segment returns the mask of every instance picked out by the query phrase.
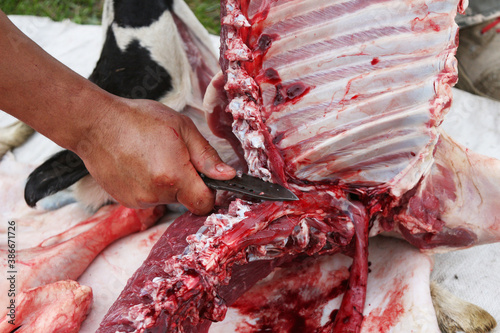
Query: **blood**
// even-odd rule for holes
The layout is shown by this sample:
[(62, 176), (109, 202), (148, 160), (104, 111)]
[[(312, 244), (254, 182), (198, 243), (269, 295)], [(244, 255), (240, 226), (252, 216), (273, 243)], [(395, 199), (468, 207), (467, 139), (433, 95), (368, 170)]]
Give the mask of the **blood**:
[(172, 131), (176, 137), (177, 138), (179, 138), (179, 135), (177, 131), (173, 128), (171, 128)]
[[(326, 304), (347, 291), (349, 271), (344, 267), (335, 271), (328, 272), (328, 276), (322, 281), (322, 274), (321, 265), (313, 258), (305, 258), (301, 257), (293, 261), (284, 268), (276, 270), (272, 281), (256, 286), (241, 297), (232, 305), (240, 314), (245, 316), (246, 320), (239, 324), (236, 331), (240, 333), (255, 332), (315, 332), (322, 327), (321, 320)], [(330, 315), (333, 321), (338, 310), (334, 309)]]
[[(127, 313), (135, 303), (141, 311), (134, 318), (146, 318), (149, 325), (171, 329), (181, 326), (188, 320), (206, 325), (203, 319), (220, 320), (224, 317), (226, 300), (239, 298), (241, 290), (256, 282), (230, 281), (234, 266), (245, 267), (250, 259), (260, 260), (259, 255), (293, 256), (298, 253), (321, 254), (339, 251), (354, 258), (351, 267), (340, 283), (331, 286), (321, 294), (322, 305), (328, 297), (337, 297), (344, 293), (340, 309), (331, 313), (327, 329), (336, 332), (358, 332), (362, 322), (368, 271), (368, 229), (375, 214), (386, 214), (389, 221), (397, 211), (384, 211), (394, 198), (380, 192), (363, 193), (363, 189), (350, 189), (333, 181), (329, 183), (310, 183), (288, 176), (284, 159), (264, 121), (256, 114), (250, 112), (252, 116), (243, 119), (246, 125), (264, 138), (264, 148), (250, 152), (256, 154), (257, 167), (270, 171), (272, 180), (283, 185), (297, 184), (299, 201), (290, 203), (285, 202), (243, 203), (239, 207), (248, 208), (240, 214), (233, 212), (240, 201), (235, 200), (205, 221), (189, 215), (174, 222), (175, 228), (161, 239), (143, 266), (129, 282), (132, 296), (123, 294), (120, 312)], [(321, 317), (318, 310), (323, 306), (303, 297), (303, 276), (296, 272), (299, 288), (281, 288), (275, 285), (267, 291), (241, 298), (234, 305), (246, 314), (259, 316), (255, 324), (245, 324), (250, 330), (271, 331), (306, 332), (315, 330)], [(283, 84), (278, 72), (271, 68), (263, 70), (262, 61), (278, 35), (262, 34), (263, 21), (269, 13), (270, 0), (264, 2), (258, 13), (251, 20), (252, 28), (223, 27), (221, 39), (228, 42), (235, 35), (238, 43), (222, 43), (221, 54), (225, 55), (229, 45), (244, 46), (243, 50), (252, 50), (252, 57), (231, 61), (221, 58), (221, 68), (225, 73), (231, 65), (231, 70), (245, 72), (251, 78), (259, 78), (276, 86), (276, 93), (273, 105), (278, 110), (288, 103), (295, 103), (312, 88), (301, 82)], [(230, 99), (239, 98), (256, 105), (251, 111), (262, 112), (262, 98), (258, 87), (247, 84), (241, 89), (233, 87), (226, 92)], [(323, 43), (317, 49), (368, 41), (378, 34), (388, 35), (391, 28), (384, 27), (382, 31), (373, 30)], [(418, 235), (402, 230), (403, 235), (417, 243), (443, 243), (442, 236), (429, 233)], [(405, 198), (411, 209), (429, 208), (434, 209), (436, 202), (430, 194), (420, 202)], [(466, 231), (458, 229), (443, 235), (448, 245), (452, 236), (459, 243), (472, 241)], [(230, 121), (223, 105), (216, 110), (217, 123), (226, 122), (220, 131), (227, 135)], [(439, 25), (425, 18), (415, 20), (413, 28), (439, 30)], [(301, 243), (301, 239), (292, 237), (295, 230), (300, 237), (302, 221), (307, 227), (307, 235), (312, 240)], [(349, 92), (352, 82), (367, 75), (361, 68), (359, 75), (350, 79), (346, 87), (344, 99)], [(439, 223), (439, 216), (428, 216), (421, 210), (419, 217), (432, 219), (435, 228)], [(241, 9), (248, 19), (248, 0), (242, 0)], [(233, 224), (224, 224), (225, 219), (236, 215), (239, 219)], [(270, 301), (269, 296), (272, 291), (279, 291), (278, 301)], [(177, 242), (185, 246), (176, 250), (161, 248), (173, 245)], [(273, 265), (267, 264), (258, 277), (265, 276)], [(396, 316), (399, 308), (394, 305), (386, 314)], [(227, 15), (224, 0), (221, 6), (221, 16)], [(159, 278), (166, 287), (154, 289)], [(248, 97), (248, 86), (257, 97)], [(246, 272), (245, 278), (254, 279), (252, 272)], [(309, 52), (296, 52), (295, 56), (300, 57)], [(372, 58), (372, 66), (379, 62), (378, 58)], [(309, 278), (317, 279), (319, 274), (310, 274)], [(163, 299), (153, 300), (154, 295), (160, 295)], [(270, 245), (272, 251), (268, 252), (264, 245)], [(125, 320), (111, 315), (112, 320)], [(346, 198), (349, 191), (356, 194)], [(452, 79), (450, 74), (442, 79)], [(205, 231), (196, 233), (203, 226)], [(359, 98), (358, 93), (350, 99)], [(202, 242), (206, 235), (208, 242)]]
[(279, 36), (276, 34), (261, 34), (258, 38), (254, 45), (249, 42), (248, 44), (249, 48), (253, 50), (252, 55), (253, 60), (241, 64), (242, 66), (251, 76), (256, 77), (258, 76), (259, 72), (262, 68), (262, 63), (265, 56), (274, 41), (279, 39)]
[(381, 60), (377, 57), (374, 57), (371, 62), (372, 65), (375, 65), (379, 63), (380, 61)]
[(267, 68), (264, 72), (264, 73), (259, 75), (256, 77), (256, 81), (260, 84), (261, 83), (269, 83), (275, 85), (280, 84), (281, 82), (281, 78), (279, 74), (275, 69), (271, 68)]
[(282, 105), (286, 103), (291, 103), (293, 104), (299, 101), (301, 97), (308, 93), (311, 88), (307, 86), (300, 82), (296, 82), (286, 86), (279, 84), (276, 85), (276, 93), (275, 98), (273, 104), (275, 106)]
[(333, 332), (354, 332), (358, 331), (363, 319), (363, 312), (366, 295), (366, 289), (368, 274), (368, 218), (364, 213), (364, 209), (360, 204), (357, 211), (352, 211), (354, 227), (356, 232), (354, 242), (354, 251), (353, 262), (350, 271), (349, 284), (349, 288), (344, 295), (341, 306), (335, 320), (333, 327)]
[(399, 319), (405, 312), (403, 301), (403, 297), (408, 289), (408, 285), (403, 285), (403, 284), (400, 278), (396, 278), (392, 283), (391, 292), (387, 294), (381, 304), (385, 304), (382, 308), (378, 308), (371, 311), (363, 324), (362, 329), (368, 332), (377, 332), (382, 333), (389, 332), (392, 327), (399, 321)]
[(431, 19), (427, 19), (430, 13), (428, 13), (425, 17), (421, 18), (420, 17), (416, 17), (412, 22), (412, 30), (420, 32), (422, 32), (430, 29), (434, 31), (438, 32), (442, 29), (441, 28), (440, 24)]
[(157, 242), (160, 237), (162, 233), (162, 231), (160, 228), (152, 233), (146, 238), (141, 240), (140, 245), (149, 248)]
[[(497, 25), (500, 24), (500, 17), (498, 18), (484, 27), (481, 31), (481, 34), (485, 34), (485, 33), (493, 28)], [(499, 32), (500, 30), (500, 29), (497, 29), (496, 32)]]
[(271, 47), (272, 43), (272, 41), (277, 37), (266, 34), (264, 34), (259, 37), (257, 44), (258, 45), (257, 50), (264, 53), (265, 52)]

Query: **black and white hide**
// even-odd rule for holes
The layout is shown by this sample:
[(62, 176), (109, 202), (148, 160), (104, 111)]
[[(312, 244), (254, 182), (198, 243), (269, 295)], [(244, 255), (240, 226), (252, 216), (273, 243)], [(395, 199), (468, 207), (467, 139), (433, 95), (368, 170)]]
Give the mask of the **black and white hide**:
[[(100, 57), (89, 79), (105, 90), (118, 96), (135, 99), (147, 99), (156, 100), (179, 112), (190, 113), (191, 118), (203, 118), (201, 109), (203, 96), (210, 81), (219, 68), (215, 49), (208, 33), (197, 19), (183, 0), (106, 0), (103, 13), (104, 43)], [(76, 199), (91, 209), (95, 209), (113, 200), (90, 176), (82, 160), (73, 152), (65, 150), (56, 154), (33, 171), (29, 177), (25, 190), (25, 200), (31, 206), (35, 206), (38, 201), (45, 197), (72, 186)]]

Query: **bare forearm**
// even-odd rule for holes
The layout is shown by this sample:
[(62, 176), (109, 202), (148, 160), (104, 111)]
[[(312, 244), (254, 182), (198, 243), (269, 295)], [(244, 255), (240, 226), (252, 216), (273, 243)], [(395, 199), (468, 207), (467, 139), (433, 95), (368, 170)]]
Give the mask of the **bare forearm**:
[(110, 107), (111, 103), (118, 102), (118, 98), (102, 90), (91, 82), (72, 71), (44, 51), (13, 25), (4, 13), (0, 11), (0, 73), (0, 108), (28, 124), (60, 145), (75, 151), (83, 134), (87, 133), (100, 114)]
[(208, 213), (213, 207), (215, 197), (199, 177), (198, 171), (214, 179), (229, 179), (235, 176), (235, 170), (223, 163), (217, 153), (203, 137), (190, 119), (155, 101), (125, 99), (110, 94), (72, 71), (45, 52), (14, 26), (1, 10), (0, 13), (0, 108), (28, 124), (60, 145), (77, 153), (83, 160), (89, 172), (108, 193), (121, 203), (130, 207), (147, 207), (165, 203), (180, 202), (197, 215)]

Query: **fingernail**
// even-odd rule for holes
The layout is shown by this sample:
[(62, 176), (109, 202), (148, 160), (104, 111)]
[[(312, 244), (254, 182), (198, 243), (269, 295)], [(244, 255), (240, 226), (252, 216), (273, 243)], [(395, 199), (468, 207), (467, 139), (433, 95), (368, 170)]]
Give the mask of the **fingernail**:
[(215, 169), (220, 173), (232, 172), (232, 168), (229, 166), (223, 163), (219, 163), (215, 165)]

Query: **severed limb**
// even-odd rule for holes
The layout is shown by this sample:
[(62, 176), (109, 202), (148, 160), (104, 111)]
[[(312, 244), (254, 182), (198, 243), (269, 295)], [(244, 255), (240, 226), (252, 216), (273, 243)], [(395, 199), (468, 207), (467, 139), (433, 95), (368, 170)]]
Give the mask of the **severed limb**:
[[(132, 233), (146, 229), (152, 225), (162, 216), (165, 210), (163, 206), (145, 209), (132, 209), (117, 205), (104, 207), (93, 217), (60, 234), (47, 239), (35, 247), (18, 251), (16, 255), (16, 268), (18, 273), (16, 279), (16, 289), (17, 293), (36, 287), (62, 280), (76, 280), (103, 249), (116, 240)], [(6, 292), (0, 300), (2, 304), (0, 315), (4, 315), (6, 311), (7, 295)], [(4, 279), (0, 285), (0, 290), (8, 290), (9, 281)], [(6, 261), (3, 265), (6, 271)], [(8, 258), (4, 254), (2, 258)]]
[(78, 332), (82, 322), (86, 317), (90, 309), (92, 302), (92, 291), (90, 287), (80, 285), (75, 281), (66, 280), (68, 281), (60, 281), (35, 288), (29, 289), (19, 294), (16, 300), (16, 305), (13, 312), (9, 312), (0, 322), (0, 332), (47, 332), (74, 333)]
[(434, 281), (430, 284), (431, 295), (433, 304), (436, 314), (441, 332), (446, 333), (453, 333), (462, 331), (466, 333), (484, 333), (489, 332), (498, 325), (495, 320), (489, 313), (478, 306), (460, 299)]

